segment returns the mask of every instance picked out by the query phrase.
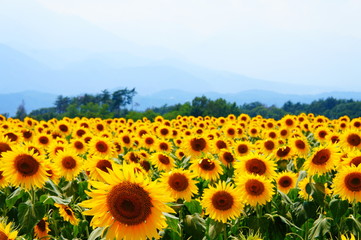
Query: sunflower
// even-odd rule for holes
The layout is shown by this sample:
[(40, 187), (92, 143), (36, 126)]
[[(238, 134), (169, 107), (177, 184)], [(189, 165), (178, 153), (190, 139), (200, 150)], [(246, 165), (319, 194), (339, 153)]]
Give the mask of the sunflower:
[(340, 144), (343, 148), (348, 149), (361, 149), (361, 134), (359, 130), (354, 130), (350, 129), (341, 134), (340, 139)]
[(321, 126), (317, 128), (314, 132), (314, 136), (319, 142), (324, 143), (327, 141), (327, 137), (330, 133), (331, 132), (329, 128), (325, 126)]
[(289, 141), (289, 145), (292, 150), (293, 150), (291, 154), (292, 155), (297, 155), (301, 157), (306, 157), (308, 154), (310, 150), (310, 147), (308, 142), (306, 138), (302, 137), (296, 137), (294, 138), (290, 138)]
[(152, 164), (156, 166), (160, 171), (164, 170), (165, 171), (170, 171), (174, 166), (174, 160), (168, 153), (164, 152), (157, 152), (153, 154), (152, 154), (151, 158)]
[(271, 154), (277, 147), (278, 146), (278, 142), (272, 139), (267, 139), (260, 141), (259, 146), (260, 153), (261, 152), (267, 154)]
[(206, 180), (217, 180), (222, 173), (223, 173), (223, 170), (221, 166), (219, 161), (215, 159), (213, 155), (209, 154), (205, 154), (199, 158), (192, 159), (191, 162), (189, 169), (197, 175), (197, 176), (202, 178)]
[(50, 239), (49, 234), (50, 231), (49, 226), (49, 222), (48, 224), (47, 219), (46, 217), (42, 219), (35, 225), (34, 230), (34, 234), (35, 238), (41, 239), (42, 240), (46, 240)]
[(0, 221), (0, 239), (9, 240), (15, 240), (17, 238), (18, 232), (19, 231), (13, 230), (12, 224), (13, 226), (13, 223), (8, 223), (7, 225), (4, 219), (3, 219), (1, 220)]
[(93, 156), (89, 158), (88, 159), (86, 163), (87, 169), (89, 171), (89, 175), (92, 180), (103, 181), (105, 181), (104, 180), (98, 172), (100, 170), (108, 173), (109, 169), (112, 170), (115, 164), (110, 158), (106, 158), (99, 156)]
[(333, 181), (333, 189), (335, 194), (339, 194), (339, 195), (342, 199), (347, 200), (351, 203), (355, 201), (357, 202), (361, 202), (361, 165), (357, 166), (347, 166), (341, 169), (336, 175)]
[(275, 151), (274, 154), (277, 159), (282, 160), (287, 160), (291, 158), (292, 156), (292, 148), (288, 145), (283, 145), (279, 146)]
[(67, 205), (62, 204), (54, 203), (54, 207), (55, 206), (59, 209), (59, 213), (61, 217), (62, 216), (64, 220), (69, 222), (73, 225), (78, 225), (79, 219), (77, 219), (75, 215), (73, 210)]
[(326, 145), (315, 148), (313, 154), (306, 160), (305, 165), (304, 165), (308, 172), (308, 173), (312, 175), (317, 174), (323, 174), (333, 169), (334, 167), (340, 160), (341, 155), (338, 152), (338, 150), (335, 145)]
[(62, 121), (58, 121), (55, 127), (55, 130), (60, 133), (61, 133), (62, 136), (65, 136), (70, 135), (71, 131), (71, 127), (72, 125), (68, 122), (64, 120), (60, 120)]
[(275, 178), (277, 185), (278, 190), (286, 194), (291, 190), (291, 189), (296, 187), (297, 178), (297, 174), (292, 172), (288, 172), (287, 171), (278, 173)]
[[(9, 130), (4, 133), (3, 134), (4, 137), (6, 137), (12, 142), (16, 144), (21, 143), (23, 141), (22, 134), (22, 133), (17, 130), (15, 131), (11, 131)], [(16, 130), (16, 127), (15, 128)]]
[(157, 144), (157, 140), (156, 137), (150, 134), (144, 134), (144, 136), (143, 134), (140, 142), (141, 146), (150, 150), (154, 150), (155, 149)]
[(94, 136), (90, 141), (88, 145), (89, 149), (89, 154), (92, 155), (96, 155), (104, 157), (116, 157), (114, 146), (109, 138), (102, 137), (98, 137)]
[(252, 143), (247, 141), (240, 141), (234, 144), (235, 154), (238, 156), (244, 156), (248, 154), (252, 151), (254, 147)]
[(84, 140), (79, 138), (80, 139), (71, 139), (70, 142), (69, 146), (73, 148), (78, 154), (83, 154), (87, 152), (87, 145)]
[(267, 178), (271, 178), (275, 175), (275, 171), (276, 167), (275, 162), (271, 160), (268, 156), (263, 155), (254, 153), (250, 153), (249, 155), (239, 158), (239, 161), (235, 163), (236, 174), (242, 175), (244, 173), (252, 174), (261, 175), (265, 176)]
[(234, 154), (230, 151), (226, 149), (222, 149), (218, 155), (218, 157), (223, 164), (228, 167), (230, 167), (236, 160)]
[(183, 145), (184, 150), (188, 156), (196, 157), (200, 156), (203, 152), (209, 152), (210, 148), (210, 144), (208, 139), (206, 137), (200, 136), (196, 136), (198, 137), (188, 137), (185, 139), (184, 140), (184, 147)]
[(205, 209), (205, 213), (210, 216), (211, 219), (225, 223), (231, 219), (235, 219), (240, 216), (243, 206), (242, 200), (239, 196), (241, 195), (240, 189), (233, 186), (232, 184), (221, 181), (221, 182), (216, 184), (215, 187), (211, 187), (207, 189), (205, 189), (202, 198), (201, 204)]
[(164, 140), (158, 140), (156, 143), (156, 150), (162, 152), (171, 152), (172, 148), (172, 144), (168, 140), (162, 139)]
[(52, 136), (48, 134), (44, 133), (40, 133), (40, 134), (35, 135), (33, 141), (35, 143), (45, 149), (47, 149), (51, 143), (52, 141)]
[(130, 151), (128, 152), (123, 156), (124, 160), (128, 161), (126, 162), (129, 163), (131, 162), (138, 163), (141, 159), (142, 158), (138, 151)]
[(24, 142), (28, 142), (32, 141), (34, 134), (32, 130), (26, 129), (25, 128), (21, 130), (22, 137)]
[(216, 138), (211, 141), (211, 149), (213, 153), (217, 154), (223, 149), (229, 149), (231, 145), (229, 140), (222, 137), (220, 138)]
[(122, 170), (117, 169), (111, 170), (107, 173), (102, 173), (105, 183), (95, 182), (91, 184), (98, 190), (92, 190), (86, 193), (91, 197), (79, 205), (89, 209), (82, 213), (85, 215), (92, 215), (91, 227), (103, 227), (107, 228), (106, 235), (106, 239), (125, 239), (129, 240), (153, 238), (157, 239), (160, 237), (157, 230), (161, 230), (167, 226), (165, 216), (162, 214), (174, 211), (164, 203), (172, 202), (172, 199), (163, 189), (158, 186), (159, 183), (151, 181), (149, 178), (144, 178), (144, 176), (135, 174), (133, 169), (126, 165), (123, 165)]
[(162, 175), (161, 180), (160, 180), (164, 190), (165, 188), (167, 193), (168, 191), (172, 197), (176, 200), (181, 199), (185, 199), (186, 201), (190, 201), (193, 195), (196, 195), (198, 191), (196, 184), (197, 181), (192, 179), (192, 178), (196, 177), (188, 170), (179, 169), (175, 169), (171, 171)]
[(261, 175), (248, 174), (244, 174), (237, 178), (236, 179), (236, 183), (240, 190), (240, 197), (247, 203), (252, 206), (260, 205), (264, 205), (271, 200), (274, 193), (273, 184), (272, 186), (271, 180), (267, 179)]
[(11, 151), (11, 147), (14, 143), (10, 141), (8, 137), (6, 137), (0, 136), (0, 158), (2, 157), (2, 153), (6, 152), (7, 151)]
[(88, 132), (89, 134), (89, 129), (88, 129), (84, 127), (78, 126), (80, 127), (75, 127), (74, 131), (73, 129), (72, 137), (75, 138), (83, 138), (83, 136), (87, 134)]
[(121, 140), (121, 144), (123, 147), (130, 148), (132, 147), (134, 142), (133, 139), (129, 133), (125, 133), (121, 134), (118, 138)]
[(361, 162), (361, 152), (359, 151), (352, 151), (346, 154), (348, 155), (344, 158), (341, 159), (343, 160), (342, 163), (344, 165), (350, 166), (355, 165), (357, 167)]
[(43, 156), (36, 154), (33, 150), (29, 150), (22, 146), (13, 146), (12, 151), (2, 152), (2, 159), (3, 163), (0, 169), (3, 173), (4, 177), (14, 186), (20, 186), (26, 189), (30, 189), (35, 186), (41, 188), (47, 180), (47, 175), (45, 165), (45, 160)]
[(46, 172), (48, 176), (48, 178), (56, 184), (58, 184), (60, 180), (61, 176), (59, 170), (47, 159), (48, 160), (45, 165), (47, 169)]
[(81, 171), (82, 169), (83, 159), (77, 155), (76, 151), (74, 149), (70, 148), (69, 149), (65, 149), (65, 151), (61, 151), (59, 152), (54, 160), (54, 165), (56, 169), (65, 179), (69, 181), (76, 177)]

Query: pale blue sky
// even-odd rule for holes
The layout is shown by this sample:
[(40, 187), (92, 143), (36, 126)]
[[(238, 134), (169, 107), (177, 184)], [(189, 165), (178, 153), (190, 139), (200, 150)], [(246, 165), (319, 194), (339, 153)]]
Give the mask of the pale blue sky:
[[(217, 0), (106, 0), (0, 0), (0, 30), (6, 33), (0, 36), (0, 43), (8, 44), (24, 50), (55, 50), (65, 48), (81, 49), (87, 51), (116, 50), (148, 58), (156, 59), (168, 58), (179, 59), (208, 68), (233, 72), (255, 78), (273, 81), (295, 83), (310, 85), (330, 85), (335, 89), (361, 91), (361, 1), (347, 0)], [(105, 38), (115, 36), (125, 42), (101, 46), (102, 38), (97, 39), (87, 37), (89, 24), (95, 25)], [(84, 34), (72, 32), (72, 23), (84, 26)], [(46, 14), (56, 16), (56, 20), (47, 23)], [(18, 32), (19, 26), (25, 26), (30, 33)], [(75, 50), (73, 59), (80, 54)]]

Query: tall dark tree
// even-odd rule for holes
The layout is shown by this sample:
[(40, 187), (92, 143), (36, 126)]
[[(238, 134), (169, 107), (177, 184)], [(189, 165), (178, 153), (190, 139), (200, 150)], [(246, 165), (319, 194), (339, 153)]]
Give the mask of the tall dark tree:
[(128, 90), (126, 87), (125, 89), (121, 89), (116, 91), (112, 93), (112, 103), (110, 107), (111, 111), (119, 115), (121, 107), (125, 107), (127, 105), (131, 104), (134, 96), (136, 93), (135, 88)]
[(22, 102), (18, 107), (15, 115), (15, 118), (22, 120), (27, 116), (27, 115), (25, 107), (25, 103), (23, 99)]
[(64, 97), (61, 95), (59, 95), (56, 100), (55, 103), (56, 112), (60, 114), (65, 113), (67, 108), (70, 104), (71, 100), (69, 97)]

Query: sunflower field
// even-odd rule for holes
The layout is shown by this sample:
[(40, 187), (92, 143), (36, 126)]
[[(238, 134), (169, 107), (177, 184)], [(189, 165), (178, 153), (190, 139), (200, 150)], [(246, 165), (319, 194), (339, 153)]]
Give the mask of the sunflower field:
[(278, 120), (242, 114), (218, 118), (210, 117), (179, 116), (171, 121), (158, 116), (153, 122), (145, 118), (137, 121), (121, 118), (108, 119), (92, 118), (67, 118), (38, 121), (28, 117), (22, 120), (0, 117), (0, 240), (11, 239), (124, 239), (128, 240), (149, 239), (259, 240), (274, 239), (361, 239), (361, 118), (351, 119), (347, 116), (331, 119), (311, 114), (287, 115)]

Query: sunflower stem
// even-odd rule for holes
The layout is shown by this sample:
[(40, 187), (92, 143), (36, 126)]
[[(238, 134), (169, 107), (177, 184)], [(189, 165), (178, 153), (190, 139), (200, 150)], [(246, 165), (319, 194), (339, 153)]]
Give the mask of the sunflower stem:
[(259, 220), (262, 216), (262, 206), (258, 204), (256, 206), (256, 213), (258, 219), (259, 217)]
[(353, 215), (356, 219), (357, 218), (358, 208), (356, 199), (354, 198), (352, 205), (353, 207)]

